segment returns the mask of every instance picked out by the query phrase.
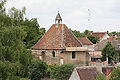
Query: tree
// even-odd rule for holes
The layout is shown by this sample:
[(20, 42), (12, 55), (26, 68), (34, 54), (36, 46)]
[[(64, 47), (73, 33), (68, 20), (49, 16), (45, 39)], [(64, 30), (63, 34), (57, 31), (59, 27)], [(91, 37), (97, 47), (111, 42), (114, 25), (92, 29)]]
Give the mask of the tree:
[[(0, 57), (1, 55), (0, 60), (1, 61), (4, 63), (7, 61), (8, 61), (10, 65), (17, 63), (21, 64), (17, 66), (21, 67), (20, 68), (20, 70), (16, 70), (16, 74), (12, 75), (15, 76), (27, 77), (28, 73), (27, 68), (28, 70), (28, 67), (31, 62), (31, 53), (30, 51), (26, 49), (25, 44), (24, 46), (23, 41), (24, 39), (26, 34), (23, 29), (22, 29), (19, 27), (1, 27), (0, 32), (0, 37), (1, 35), (0, 40)], [(6, 75), (7, 79), (9, 76)], [(12, 73), (9, 73), (10, 76)], [(6, 69), (8, 68), (6, 67), (5, 67)], [(15, 67), (16, 69), (18, 68), (16, 67)], [(0, 67), (2, 67), (1, 65)]]
[(20, 64), (16, 62), (17, 63), (12, 63), (8, 61), (3, 61), (5, 62), (1, 61), (0, 62), (0, 78), (1, 80), (5, 80), (9, 79), (14, 76), (15, 78), (15, 76), (18, 77), (16, 75), (20, 69)]
[(32, 18), (31, 20), (26, 19), (22, 24), (22, 25), (27, 26), (22, 28), (27, 32), (27, 35), (25, 39), (24, 38), (24, 42), (27, 47), (27, 48), (31, 48), (41, 37), (45, 34), (45, 28), (40, 28), (40, 27), (36, 18)]
[(53, 66), (50, 73), (51, 77), (57, 80), (68, 80), (70, 76), (71, 75), (74, 68), (73, 65), (67, 64), (63, 65), (59, 66), (61, 65), (57, 65)]
[(87, 37), (93, 44), (96, 44), (97, 43), (99, 39), (97, 37), (90, 35)]
[(77, 37), (84, 37), (84, 34), (82, 33), (79, 32), (81, 31), (72, 30), (73, 34)]
[(6, 0), (1, 0), (0, 3), (0, 14), (4, 14), (6, 10), (5, 8)]
[(27, 49), (34, 45), (38, 40), (45, 32), (42, 32), (46, 30), (45, 29), (40, 27), (38, 23), (36, 18), (34, 18), (30, 20), (26, 18), (25, 20), (25, 8), (24, 8), (21, 10), (17, 9), (14, 7), (10, 9), (8, 13), (6, 13), (6, 9), (5, 6), (6, 0), (1, 0), (0, 3), (0, 69), (2, 73), (2, 75), (0, 72), (0, 79), (4, 80), (8, 79), (9, 80), (18, 80), (22, 78), (24, 79), (24, 78), (28, 77), (29, 66), (31, 63), (32, 58), (31, 51)]
[(120, 80), (120, 67), (116, 68), (112, 71), (110, 80)]
[(104, 74), (100, 73), (98, 74), (97, 75), (95, 79), (96, 80), (106, 80), (106, 78)]
[(39, 80), (45, 76), (47, 69), (48, 66), (47, 65), (45, 62), (38, 60), (33, 60), (31, 63), (31, 64), (29, 68), (30, 73), (29, 76), (31, 80)]
[(92, 32), (94, 31), (85, 30), (84, 33), (85, 36), (91, 35), (89, 34)]
[(108, 42), (106, 46), (103, 48), (102, 53), (103, 60), (107, 60), (105, 59), (108, 58), (108, 63), (112, 63), (112, 62), (115, 58), (115, 56), (114, 56), (116, 53), (115, 49), (112, 45), (111, 42)]

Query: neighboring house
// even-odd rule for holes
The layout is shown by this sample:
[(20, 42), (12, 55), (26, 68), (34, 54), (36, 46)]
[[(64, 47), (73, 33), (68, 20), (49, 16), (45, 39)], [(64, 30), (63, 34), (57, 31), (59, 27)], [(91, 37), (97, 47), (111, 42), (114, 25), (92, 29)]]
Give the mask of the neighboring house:
[(84, 38), (78, 38), (78, 39), (81, 43), (83, 47), (87, 47), (91, 49), (92, 47), (93, 49), (93, 43), (86, 37), (82, 37)]
[(114, 46), (116, 50), (120, 50), (120, 38), (114, 38), (112, 39), (103, 40), (100, 42), (98, 42), (94, 48), (95, 51), (92, 53), (91, 51), (90, 55), (94, 57), (91, 57), (95, 59), (93, 60), (96, 60), (102, 58), (102, 51), (105, 46), (106, 46), (107, 42), (111, 42), (113, 46)]
[(65, 24), (62, 24), (62, 19), (59, 13), (58, 14), (56, 17), (55, 21), (56, 23), (52, 25), (45, 35), (32, 47), (32, 53), (36, 55), (34, 56), (37, 57), (42, 60), (48, 63), (49, 64), (69, 64), (84, 65), (88, 65), (90, 60), (90, 56), (89, 56), (87, 48), (81, 46), (83, 45), (81, 43), (75, 36), (68, 28)]
[(94, 51), (91, 53), (89, 54), (92, 56), (92, 60), (95, 61), (99, 59), (102, 59), (102, 50), (105, 46), (109, 40), (102, 40), (102, 41), (97, 43), (94, 48)]
[(97, 54), (93, 56), (94, 46), (94, 44), (86, 37), (82, 37), (84, 38), (79, 38), (77, 39), (81, 42), (82, 46), (87, 47), (88, 48), (91, 59), (91, 61), (93, 57), (97, 56), (98, 58)]
[[(114, 67), (110, 66), (103, 67), (99, 68), (96, 68), (99, 66), (85, 66), (83, 67), (78, 67), (74, 69), (69, 79), (70, 80), (95, 80), (97, 75), (100, 74), (100, 73), (105, 75), (106, 80), (109, 80), (111, 75), (112, 70), (113, 72)], [(100, 68), (101, 70), (102, 71), (99, 70)]]
[(101, 41), (106, 40), (106, 39), (110, 37), (109, 36), (107, 32), (93, 32), (90, 34), (98, 38), (100, 42)]
[(116, 50), (120, 50), (120, 37), (118, 37), (112, 40), (112, 44), (115, 48)]
[(95, 78), (97, 75), (97, 71), (96, 67), (84, 67), (86, 66), (83, 67), (75, 68), (69, 79), (70, 80), (95, 80)]

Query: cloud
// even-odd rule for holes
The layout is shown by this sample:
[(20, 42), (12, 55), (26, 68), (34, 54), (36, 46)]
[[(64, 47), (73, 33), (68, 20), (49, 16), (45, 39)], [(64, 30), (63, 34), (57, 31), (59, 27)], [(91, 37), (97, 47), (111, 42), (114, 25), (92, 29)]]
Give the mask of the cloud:
[[(14, 6), (20, 9), (21, 8), (24, 6), (26, 6), (27, 10), (27, 17), (30, 18), (34, 18), (32, 17), (40, 18), (38, 19), (41, 26), (42, 27), (46, 27), (44, 28), (49, 29), (52, 24), (54, 23), (54, 19), (57, 13), (57, 8), (61, 8), (59, 9), (63, 19), (64, 23), (68, 25), (69, 28), (76, 29), (82, 31), (84, 31), (86, 29), (90, 29), (96, 31), (105, 31), (109, 30), (114, 31), (120, 31), (120, 0), (8, 0), (6, 7), (9, 8), (13, 6)], [(91, 11), (91, 24), (90, 22), (91, 27), (89, 27), (88, 18), (88, 9), (92, 10)]]

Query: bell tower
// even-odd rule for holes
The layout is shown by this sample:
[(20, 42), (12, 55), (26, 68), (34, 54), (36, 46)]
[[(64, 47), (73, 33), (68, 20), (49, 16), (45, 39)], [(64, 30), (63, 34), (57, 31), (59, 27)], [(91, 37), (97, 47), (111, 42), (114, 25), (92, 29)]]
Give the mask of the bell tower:
[(62, 23), (62, 19), (60, 15), (59, 10), (58, 13), (55, 19), (55, 24), (61, 24)]

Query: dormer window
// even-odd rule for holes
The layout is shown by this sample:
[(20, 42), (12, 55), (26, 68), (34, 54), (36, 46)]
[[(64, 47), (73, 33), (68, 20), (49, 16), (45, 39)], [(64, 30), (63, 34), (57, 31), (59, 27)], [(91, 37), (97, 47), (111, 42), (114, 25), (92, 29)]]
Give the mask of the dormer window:
[(52, 51), (52, 56), (55, 57), (55, 53), (56, 52)]

